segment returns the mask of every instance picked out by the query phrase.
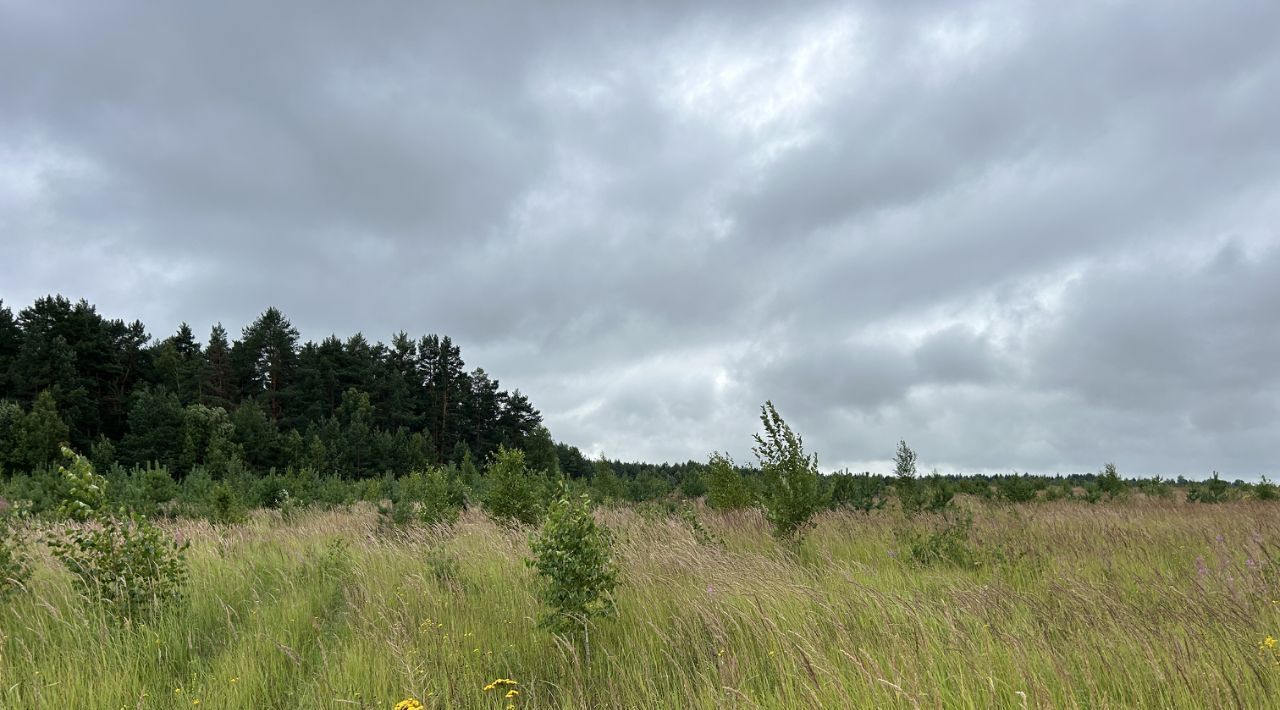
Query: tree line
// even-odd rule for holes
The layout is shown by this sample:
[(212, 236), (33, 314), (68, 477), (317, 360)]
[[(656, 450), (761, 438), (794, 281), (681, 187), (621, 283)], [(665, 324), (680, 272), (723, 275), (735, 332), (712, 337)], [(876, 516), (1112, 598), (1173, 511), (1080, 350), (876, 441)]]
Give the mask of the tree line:
[(278, 308), (269, 307), (234, 339), (217, 323), (202, 343), (185, 322), (169, 337), (152, 338), (141, 321), (106, 318), (89, 302), (56, 295), (42, 298), (15, 313), (0, 300), (0, 468), (11, 473), (46, 467), (58, 460), (60, 443), (88, 453), (97, 466), (162, 464), (178, 479), (200, 466), (216, 477), (236, 467), (255, 471), (307, 467), (356, 479), (470, 460), (484, 461), (501, 446), (524, 449), (543, 468), (558, 468), (557, 452), (538, 411), (520, 390), (507, 391), (481, 368), (467, 370), (460, 349), (448, 336), (395, 334), (388, 344), (370, 341), (361, 334), (302, 342), (298, 331)]

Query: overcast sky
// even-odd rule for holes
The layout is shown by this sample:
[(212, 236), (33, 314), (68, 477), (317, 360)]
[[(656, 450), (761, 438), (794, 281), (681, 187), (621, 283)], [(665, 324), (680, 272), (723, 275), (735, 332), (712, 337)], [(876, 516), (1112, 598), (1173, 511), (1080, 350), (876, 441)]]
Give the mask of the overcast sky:
[(49, 292), (90, 299), (109, 317), (141, 318), (161, 338), (187, 320), (203, 335), (219, 320), (235, 334), (268, 305), (279, 305), (306, 336), (443, 332), (461, 343), (466, 361), (530, 395), (557, 438), (615, 459), (686, 460), (724, 449), (746, 460), (761, 402), (770, 397), (827, 468), (885, 469), (899, 437), (914, 445), (924, 470), (1076, 472), (1114, 461), (1123, 473), (1251, 476), (1280, 469), (1280, 2), (1208, 2), (567, 3), (63, 2), (0, 0), (0, 298), (16, 309)]

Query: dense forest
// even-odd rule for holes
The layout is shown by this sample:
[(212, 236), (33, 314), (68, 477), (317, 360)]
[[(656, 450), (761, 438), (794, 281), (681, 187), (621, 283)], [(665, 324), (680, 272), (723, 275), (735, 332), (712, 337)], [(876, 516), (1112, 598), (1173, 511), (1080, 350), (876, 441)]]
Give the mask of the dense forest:
[(429, 335), (416, 339), (401, 331), (387, 344), (367, 340), (363, 335), (301, 342), (299, 332), (277, 308), (268, 308), (233, 340), (219, 323), (202, 344), (187, 323), (167, 337), (153, 339), (142, 322), (105, 318), (89, 302), (50, 295), (15, 313), (0, 300), (0, 465), (8, 472), (33, 470), (53, 462), (63, 441), (102, 464), (163, 464), (179, 480), (196, 466), (211, 469), (214, 475), (232, 465), (259, 471), (303, 466), (352, 478), (404, 472), (465, 459), (484, 460), (500, 446), (524, 449), (543, 468), (559, 467), (555, 448), (535, 406), (517, 390), (506, 391), (481, 368), (467, 370), (459, 347), (447, 336)]

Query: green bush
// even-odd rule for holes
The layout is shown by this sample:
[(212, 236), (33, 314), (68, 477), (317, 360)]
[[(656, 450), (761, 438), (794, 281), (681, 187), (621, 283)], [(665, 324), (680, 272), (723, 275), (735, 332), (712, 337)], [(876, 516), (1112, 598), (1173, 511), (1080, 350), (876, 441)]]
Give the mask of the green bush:
[(540, 520), (545, 508), (544, 501), (546, 494), (547, 481), (542, 471), (530, 470), (527, 466), (524, 451), (500, 447), (485, 472), (486, 486), (486, 495), (483, 502), (485, 510), (500, 523), (534, 525)]
[(1129, 492), (1129, 487), (1118, 474), (1116, 467), (1113, 463), (1106, 463), (1103, 471), (1098, 474), (1095, 483), (1099, 494), (1113, 500), (1125, 497)]
[(234, 487), (226, 481), (218, 481), (209, 488), (203, 507), (203, 516), (211, 522), (217, 524), (237, 524), (243, 522), (247, 516), (247, 510)]
[(718, 510), (733, 510), (749, 507), (753, 501), (751, 492), (740, 474), (727, 454), (717, 453), (711, 455), (706, 470), (707, 505)]
[(996, 485), (999, 497), (1003, 500), (1010, 503), (1023, 503), (1035, 500), (1038, 492), (1035, 481), (1026, 475), (999, 476)]
[(1191, 502), (1214, 504), (1227, 501), (1230, 496), (1230, 484), (1219, 476), (1218, 472), (1214, 471), (1210, 479), (1191, 488), (1186, 499)]

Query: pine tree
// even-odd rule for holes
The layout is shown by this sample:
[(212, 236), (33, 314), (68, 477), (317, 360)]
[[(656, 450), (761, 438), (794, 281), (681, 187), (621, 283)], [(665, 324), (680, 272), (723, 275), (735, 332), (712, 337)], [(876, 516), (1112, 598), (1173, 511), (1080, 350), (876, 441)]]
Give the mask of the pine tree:
[(226, 330), (218, 323), (212, 328), (205, 354), (207, 365), (201, 390), (201, 403), (211, 407), (220, 407), (228, 411), (232, 410), (239, 399), (236, 395), (235, 378), (231, 360), (231, 352)]
[(259, 398), (272, 422), (278, 422), (284, 414), (285, 401), (297, 364), (297, 348), (299, 333), (278, 309), (271, 306), (254, 323), (244, 329), (241, 340), (232, 347), (232, 361), (245, 396)]

